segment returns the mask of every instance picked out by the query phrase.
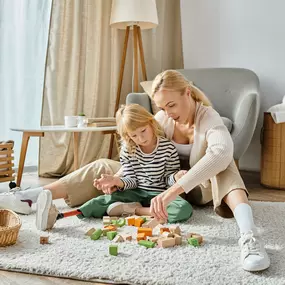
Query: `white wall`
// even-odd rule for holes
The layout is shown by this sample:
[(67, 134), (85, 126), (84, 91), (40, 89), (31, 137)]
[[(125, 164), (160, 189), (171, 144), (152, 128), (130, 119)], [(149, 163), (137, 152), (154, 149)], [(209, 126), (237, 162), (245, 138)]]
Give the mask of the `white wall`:
[(245, 154), (240, 161), (241, 169), (252, 170), (260, 170), (260, 148), (259, 135), (263, 120), (263, 112), (267, 110), (270, 106), (281, 102), (284, 94), (285, 96), (285, 19), (284, 15), (285, 7), (285, 0), (213, 0), (181, 0), (182, 33), (184, 60), (184, 68), (221, 67), (239, 67), (251, 69), (258, 75), (261, 85), (261, 104), (260, 115), (256, 131), (250, 146)]
[[(0, 105), (0, 141), (11, 139), (15, 141), (15, 166), (18, 166), (18, 159), (19, 161), (22, 134), (10, 130), (11, 127), (27, 127), (33, 125), (40, 125), (40, 121), (42, 101), (42, 95), (47, 44), (51, 5), (51, 0), (0, 0)], [(28, 149), (25, 166), (38, 166), (38, 139), (31, 137)]]

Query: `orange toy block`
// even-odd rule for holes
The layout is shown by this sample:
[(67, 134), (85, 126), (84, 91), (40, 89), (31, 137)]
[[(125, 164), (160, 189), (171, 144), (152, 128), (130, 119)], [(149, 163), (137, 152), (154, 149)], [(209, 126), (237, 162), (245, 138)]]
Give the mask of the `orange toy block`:
[(47, 236), (41, 236), (40, 239), (40, 244), (48, 244), (49, 242), (49, 237)]
[(145, 233), (146, 236), (152, 236), (152, 229), (151, 228), (147, 228), (139, 227), (138, 229), (138, 233)]
[(146, 236), (145, 233), (138, 233), (137, 236), (137, 241), (141, 240), (145, 240)]
[(128, 217), (130, 218), (126, 218), (128, 226), (135, 226), (135, 220), (137, 220), (133, 217)]
[(162, 234), (164, 232), (170, 232), (169, 228), (165, 227), (161, 227), (160, 230), (160, 234)]
[(106, 229), (110, 231), (116, 231), (117, 229), (117, 227), (113, 225), (107, 225), (109, 226), (104, 226), (104, 229)]
[(140, 218), (136, 218), (138, 219), (135, 219), (135, 226), (137, 227), (141, 227), (144, 222), (144, 219)]

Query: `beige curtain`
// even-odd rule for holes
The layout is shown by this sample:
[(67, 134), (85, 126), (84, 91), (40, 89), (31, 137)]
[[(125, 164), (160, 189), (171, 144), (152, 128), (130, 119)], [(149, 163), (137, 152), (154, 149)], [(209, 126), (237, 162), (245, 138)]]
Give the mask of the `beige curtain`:
[[(43, 98), (42, 125), (64, 125), (64, 115), (76, 115), (81, 112), (85, 113), (88, 118), (113, 116), (119, 72), (121, 55), (125, 31), (110, 28), (109, 23), (112, 0), (53, 0), (49, 37)], [(171, 68), (182, 68), (183, 63), (182, 56), (180, 13), (180, 1), (174, 0), (157, 0), (159, 25), (156, 29), (144, 31), (142, 33), (148, 79), (152, 79), (159, 71)], [(40, 144), (39, 167), (39, 175), (47, 177), (54, 176), (62, 176), (73, 171), (73, 139), (71, 133), (46, 133)], [(82, 166), (99, 158), (107, 156), (110, 136), (97, 133), (88, 132), (79, 134), (79, 162)], [(126, 95), (132, 91), (132, 41), (129, 40), (128, 49), (121, 96), (121, 105), (125, 102)]]

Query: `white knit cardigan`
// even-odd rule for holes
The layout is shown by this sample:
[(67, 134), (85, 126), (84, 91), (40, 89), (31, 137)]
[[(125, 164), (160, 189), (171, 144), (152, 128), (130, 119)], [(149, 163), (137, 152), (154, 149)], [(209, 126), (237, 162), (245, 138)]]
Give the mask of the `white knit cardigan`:
[[(204, 106), (203, 104), (197, 102), (194, 123), (195, 124), (194, 131), (194, 139), (193, 146), (189, 160), (190, 170), (181, 178), (177, 182), (184, 190), (186, 194), (192, 189), (201, 183), (207, 189), (210, 185), (209, 180), (227, 168), (233, 160), (233, 142), (230, 134), (223, 122), (219, 114), (211, 107)], [(174, 120), (168, 117), (164, 111), (159, 111), (155, 116), (155, 118), (162, 127), (168, 139), (172, 140), (174, 129)]]

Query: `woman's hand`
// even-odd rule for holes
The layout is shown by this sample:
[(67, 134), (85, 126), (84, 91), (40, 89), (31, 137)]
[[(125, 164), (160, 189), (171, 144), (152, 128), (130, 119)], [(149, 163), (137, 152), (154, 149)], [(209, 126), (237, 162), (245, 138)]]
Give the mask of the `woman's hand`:
[(184, 192), (183, 188), (176, 184), (174, 184), (174, 185), (151, 200), (150, 210), (151, 214), (155, 219), (167, 221), (168, 217), (167, 208), (170, 202), (174, 201), (177, 197), (179, 195)]
[(105, 174), (101, 174), (101, 178), (93, 180), (93, 186), (102, 191), (106, 194), (110, 194), (109, 195), (116, 191), (117, 191), (118, 177), (112, 176), (114, 175)]
[(181, 177), (187, 173), (187, 170), (181, 170), (179, 171), (174, 175), (175, 181), (178, 181)]

